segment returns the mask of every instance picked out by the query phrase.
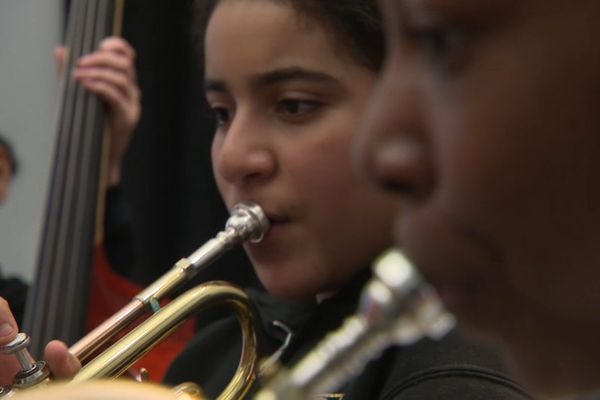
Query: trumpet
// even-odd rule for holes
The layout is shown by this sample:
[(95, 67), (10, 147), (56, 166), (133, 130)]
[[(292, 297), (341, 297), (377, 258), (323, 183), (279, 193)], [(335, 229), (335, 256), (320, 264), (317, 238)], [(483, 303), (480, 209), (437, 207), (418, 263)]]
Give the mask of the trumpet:
[[(224, 282), (213, 282), (201, 285), (189, 290), (161, 309), (160, 301), (182, 285), (234, 246), (246, 241), (260, 242), (269, 228), (269, 222), (260, 206), (253, 203), (241, 203), (233, 207), (224, 229), (186, 258), (182, 258), (164, 275), (140, 293), (123, 308), (68, 349), (85, 365), (71, 382), (75, 383), (95, 378), (118, 377), (140, 357), (150, 350), (194, 313), (200, 309), (222, 301), (233, 306), (241, 326), (243, 337), (243, 347), (239, 368), (221, 398), (241, 398), (247, 391), (256, 377), (256, 336), (254, 330), (255, 318), (248, 297), (241, 289)], [(49, 371), (44, 361), (35, 361), (27, 350), (28, 336), (20, 332), (15, 340), (2, 348), (3, 353), (14, 354), (23, 368), (16, 376), (12, 386), (0, 388), (0, 396), (12, 396), (16, 391), (49, 382)], [(155, 313), (118, 342), (90, 361), (91, 356), (124, 329), (148, 311)], [(200, 393), (200, 388), (190, 384), (178, 389), (189, 394)]]
[[(346, 319), (340, 328), (328, 335), (298, 363), (288, 369), (267, 362), (261, 365), (261, 374), (266, 380), (262, 388), (253, 398), (259, 400), (302, 400), (314, 398), (338, 388), (360, 373), (367, 362), (375, 358), (390, 345), (409, 345), (425, 337), (440, 339), (454, 326), (454, 318), (445, 308), (433, 288), (427, 284), (409, 261), (398, 250), (391, 250), (378, 257), (373, 266), (374, 274), (363, 290), (357, 312)], [(242, 290), (224, 282), (211, 282), (189, 290), (170, 303), (82, 368), (68, 385), (118, 376), (199, 308), (223, 301), (230, 303), (236, 312), (242, 329), (243, 346), (238, 369), (219, 399), (244, 399), (257, 376), (256, 336), (253, 329), (255, 317), (251, 310), (248, 298)], [(200, 248), (189, 258), (180, 260), (176, 265), (196, 265), (188, 268), (202, 268), (236, 243), (246, 240), (260, 241), (269, 227), (268, 221), (257, 205), (245, 205), (234, 209), (226, 230)], [(205, 399), (200, 388), (196, 384), (186, 383), (175, 388), (174, 398), (194, 400)], [(25, 350), (16, 351), (18, 359), (30, 370), (27, 374), (38, 375), (36, 385), (49, 379), (36, 366), (42, 362), (32, 360)], [(152, 293), (171, 291), (173, 280), (180, 280), (180, 273), (175, 274), (171, 271), (158, 281), (164, 281)], [(140, 296), (135, 301), (151, 306), (153, 296)], [(35, 384), (23, 380), (22, 376), (15, 386), (19, 389)], [(59, 386), (55, 393), (78, 393)], [(146, 385), (145, 391), (163, 389)], [(21, 344), (10, 344), (7, 348), (21, 346)], [(93, 387), (104, 388), (102, 382)], [(91, 332), (91, 336), (98, 336), (97, 332)], [(82, 342), (87, 344), (87, 336)], [(114, 387), (117, 395), (119, 387)]]

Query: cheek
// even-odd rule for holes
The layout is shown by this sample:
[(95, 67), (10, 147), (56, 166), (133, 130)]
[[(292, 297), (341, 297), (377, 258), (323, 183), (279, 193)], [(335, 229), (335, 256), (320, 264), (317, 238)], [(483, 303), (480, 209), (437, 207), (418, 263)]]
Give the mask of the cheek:
[(215, 181), (220, 194), (223, 199), (228, 206), (232, 206), (227, 201), (227, 185), (226, 180), (222, 178), (221, 174), (221, 170), (219, 164), (219, 159), (220, 151), (222, 144), (222, 139), (220, 139), (218, 135), (214, 136), (211, 146), (211, 164)]
[[(537, 303), (542, 303), (561, 313), (585, 313), (600, 304), (600, 295), (595, 284), (600, 278), (600, 271), (585, 267), (600, 262), (597, 245), (600, 239), (597, 224), (600, 219), (599, 163), (596, 156), (600, 148), (595, 133), (597, 127), (590, 127), (593, 119), (577, 110), (562, 109), (564, 118), (531, 118), (526, 115), (542, 115), (539, 109), (514, 104), (513, 110), (480, 110), (472, 107), (473, 116), (460, 118), (460, 123), (445, 123), (452, 131), (439, 143), (444, 150), (440, 157), (440, 168), (444, 173), (440, 180), (440, 203), (459, 219), (479, 229), (499, 248), (507, 260), (505, 271), (514, 289)], [(551, 103), (550, 110), (559, 106)]]
[(281, 166), (294, 181), (299, 190), (309, 190), (319, 196), (339, 195), (340, 190), (352, 189), (350, 187), (355, 180), (351, 157), (351, 132), (330, 130), (327, 134), (313, 140), (297, 143), (287, 146), (286, 156), (280, 156)]
[(371, 239), (375, 237), (379, 238), (378, 231), (389, 240), (391, 228), (391, 222), (397, 208), (397, 201), (371, 184), (356, 171), (351, 155), (352, 141), (349, 133), (344, 131), (344, 138), (321, 141), (310, 149), (304, 149), (288, 159), (290, 183), (298, 197), (307, 203), (316, 224), (322, 232), (334, 232), (331, 242), (346, 241), (345, 233), (367, 231), (371, 232)]

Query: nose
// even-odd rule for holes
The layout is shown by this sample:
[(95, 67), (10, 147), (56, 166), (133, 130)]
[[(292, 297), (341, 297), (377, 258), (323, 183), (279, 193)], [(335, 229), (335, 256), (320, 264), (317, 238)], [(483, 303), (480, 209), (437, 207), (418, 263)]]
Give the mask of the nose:
[(422, 121), (417, 88), (413, 81), (406, 76), (402, 77), (395, 73), (387, 66), (375, 88), (370, 104), (359, 132), (356, 150), (359, 167), (366, 172), (367, 176), (382, 188), (416, 199), (421, 199), (432, 192), (434, 184), (434, 171), (432, 166), (431, 151), (425, 132), (425, 126)]
[(212, 151), (213, 165), (217, 178), (236, 185), (246, 185), (263, 181), (267, 179), (274, 173), (276, 166), (275, 156), (264, 124), (260, 124), (260, 119), (239, 109), (225, 132), (217, 135), (213, 141)]

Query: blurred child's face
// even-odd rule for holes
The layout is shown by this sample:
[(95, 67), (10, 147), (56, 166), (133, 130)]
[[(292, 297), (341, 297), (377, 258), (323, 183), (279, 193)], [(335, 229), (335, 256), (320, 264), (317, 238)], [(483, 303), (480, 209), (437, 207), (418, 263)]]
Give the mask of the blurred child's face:
[(12, 177), (12, 169), (8, 153), (4, 146), (0, 145), (0, 206), (5, 202), (8, 195), (10, 185)]
[(387, 21), (388, 57), (359, 145), (363, 161), (371, 176), (380, 184), (402, 195), (403, 214), (396, 233), (400, 244), (438, 288), (452, 310), (462, 318), (463, 326), (500, 340), (511, 349), (512, 359), (526, 381), (542, 391), (558, 393), (600, 385), (600, 347), (597, 342), (600, 332), (600, 2), (595, 0), (385, 0), (381, 1)]
[(248, 245), (246, 249), (262, 282), (269, 291), (284, 297), (302, 297), (335, 291), (391, 243), (391, 223), (396, 207), (395, 202), (354, 173), (351, 153), (354, 136), (375, 80), (375, 74), (349, 57), (340, 44), (333, 42), (330, 32), (305, 16), (299, 16), (292, 8), (273, 1), (221, 1), (212, 15), (206, 35), (205, 78), (207, 100), (218, 120), (212, 150), (214, 172), (221, 193), (229, 208), (239, 201), (252, 200), (263, 206), (272, 223), (272, 228), (262, 243)]

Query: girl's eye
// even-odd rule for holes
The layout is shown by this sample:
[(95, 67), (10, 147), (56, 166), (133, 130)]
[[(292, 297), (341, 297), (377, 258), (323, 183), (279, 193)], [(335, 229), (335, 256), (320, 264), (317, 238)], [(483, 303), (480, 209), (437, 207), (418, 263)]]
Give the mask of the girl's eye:
[(316, 111), (320, 108), (321, 102), (310, 100), (284, 99), (278, 103), (276, 108), (276, 112), (288, 117), (300, 117), (305, 116), (312, 113)]
[(409, 40), (416, 45), (423, 54), (430, 65), (450, 73), (455, 72), (463, 63), (465, 54), (464, 53), (469, 38), (469, 34), (465, 29), (449, 27), (440, 27), (442, 28), (433, 27), (431, 28), (424, 28), (408, 29)]
[(436, 30), (424, 33), (424, 41), (427, 47), (428, 53), (432, 60), (441, 60), (446, 59), (451, 55), (453, 50), (459, 47), (461, 42), (461, 37), (459, 33), (454, 31)]
[(212, 110), (215, 116), (217, 123), (218, 126), (224, 126), (228, 124), (231, 120), (231, 110), (225, 107), (213, 107)]

